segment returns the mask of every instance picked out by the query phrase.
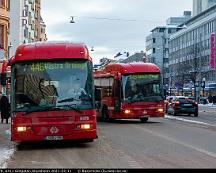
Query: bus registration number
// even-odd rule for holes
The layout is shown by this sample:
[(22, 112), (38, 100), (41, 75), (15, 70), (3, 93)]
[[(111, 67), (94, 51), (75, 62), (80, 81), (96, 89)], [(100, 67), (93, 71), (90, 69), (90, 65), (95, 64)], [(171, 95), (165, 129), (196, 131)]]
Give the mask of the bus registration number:
[(45, 140), (63, 140), (63, 136), (47, 136), (46, 135)]

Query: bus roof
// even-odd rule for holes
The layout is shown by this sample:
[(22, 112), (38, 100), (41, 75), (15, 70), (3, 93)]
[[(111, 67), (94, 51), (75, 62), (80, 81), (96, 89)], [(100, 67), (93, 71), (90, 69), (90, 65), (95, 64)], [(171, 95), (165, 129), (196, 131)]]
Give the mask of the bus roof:
[(17, 48), (16, 53), (12, 61), (12, 63), (14, 63), (20, 61), (43, 60), (56, 59), (81, 59), (92, 60), (89, 55), (89, 53), (86, 45), (82, 43), (62, 42), (36, 42), (34, 43), (22, 44)]
[(157, 65), (150, 63), (145, 63), (141, 62), (139, 63), (129, 63), (125, 64), (121, 63), (114, 64), (110, 64), (105, 67), (104, 68), (103, 70), (99, 70), (95, 72), (95, 74), (96, 76), (100, 74), (114, 73), (118, 72), (122, 74), (126, 74), (139, 73), (143, 73), (147, 72), (152, 73), (160, 73), (160, 69)]

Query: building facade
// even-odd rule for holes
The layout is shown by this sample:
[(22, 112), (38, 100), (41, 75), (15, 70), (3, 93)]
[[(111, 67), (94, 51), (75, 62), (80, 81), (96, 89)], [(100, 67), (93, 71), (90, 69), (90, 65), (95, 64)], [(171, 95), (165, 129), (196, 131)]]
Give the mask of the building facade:
[(194, 16), (206, 10), (216, 4), (216, 0), (193, 0), (193, 16)]
[(8, 59), (8, 52), (9, 46), (8, 42), (9, 26), (9, 16), (8, 12), (10, 7), (10, 1), (8, 0), (0, 0), (0, 60), (4, 60)]
[(180, 17), (171, 17), (166, 21), (168, 25), (164, 26), (159, 26), (155, 28), (152, 30), (150, 35), (146, 37), (146, 49), (147, 61), (155, 64), (160, 67), (162, 74), (163, 79), (163, 83), (165, 87), (168, 87), (169, 83), (169, 39), (171, 35), (172, 34), (176, 32), (182, 28), (182, 27), (177, 26), (184, 22), (190, 19), (191, 17), (191, 12), (189, 11), (184, 11), (184, 16)]
[(170, 75), (170, 87), (175, 88), (192, 87), (196, 88), (197, 95), (199, 94), (200, 88), (200, 82), (205, 81), (206, 86), (211, 83), (216, 83), (216, 70), (210, 68), (209, 62), (210, 60), (210, 37), (212, 33), (216, 33), (216, 4), (210, 8), (200, 13), (189, 20), (184, 24), (188, 27), (185, 29), (183, 29), (171, 35), (169, 45), (170, 51), (169, 55), (170, 59), (169, 63)]
[(13, 46), (10, 52), (10, 56), (14, 56), (16, 49), (20, 44), (25, 43), (29, 43), (37, 41), (41, 41), (41, 27), (45, 28), (43, 27), (46, 25), (41, 26), (41, 0), (12, 0), (10, 13), (11, 23), (10, 22), (11, 31), (9, 37), (9, 41)]

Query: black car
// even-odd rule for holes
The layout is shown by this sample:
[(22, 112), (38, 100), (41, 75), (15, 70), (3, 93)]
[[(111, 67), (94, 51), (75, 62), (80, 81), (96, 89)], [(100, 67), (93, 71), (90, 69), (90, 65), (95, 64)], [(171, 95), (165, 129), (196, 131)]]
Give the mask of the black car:
[(187, 98), (183, 96), (176, 96), (173, 100), (171, 104), (169, 104), (167, 112), (169, 114), (173, 114), (175, 116), (178, 114), (186, 114), (190, 115), (193, 114), (196, 118), (198, 115), (198, 106), (197, 102), (196, 102), (193, 100)]

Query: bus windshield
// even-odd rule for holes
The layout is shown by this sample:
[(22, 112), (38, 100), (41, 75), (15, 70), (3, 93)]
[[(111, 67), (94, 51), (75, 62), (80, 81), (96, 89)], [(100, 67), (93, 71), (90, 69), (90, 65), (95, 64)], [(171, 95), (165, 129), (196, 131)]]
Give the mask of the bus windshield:
[(93, 87), (92, 63), (88, 61), (78, 60), (58, 60), (54, 62), (52, 61), (45, 61), (23, 62), (18, 63), (12, 66), (12, 72), (14, 76), (12, 78), (13, 88), (13, 93), (12, 108), (14, 112), (33, 112), (50, 110), (57, 109), (64, 109), (68, 110), (72, 109), (78, 111), (86, 109), (90, 109), (94, 108)]
[(161, 86), (161, 81), (160, 74), (149, 74), (144, 73), (146, 74), (134, 74), (124, 75), (122, 76), (123, 94), (123, 100), (126, 102), (135, 102), (139, 101), (148, 102), (152, 102), (159, 101), (163, 100), (163, 94)]

